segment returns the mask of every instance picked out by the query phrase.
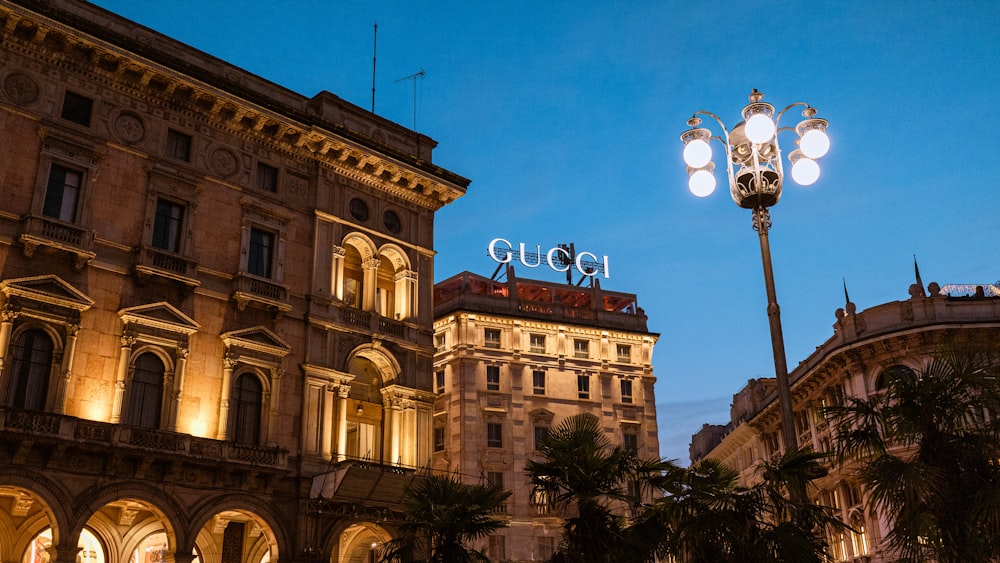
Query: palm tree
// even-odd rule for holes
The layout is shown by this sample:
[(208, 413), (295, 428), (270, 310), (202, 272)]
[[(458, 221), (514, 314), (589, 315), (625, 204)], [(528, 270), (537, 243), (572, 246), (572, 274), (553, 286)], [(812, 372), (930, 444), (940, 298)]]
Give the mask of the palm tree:
[[(640, 538), (659, 538), (645, 547), (654, 549), (656, 555), (687, 563), (815, 563), (829, 560), (821, 531), (824, 525), (839, 525), (830, 509), (809, 503), (789, 501), (788, 488), (791, 483), (806, 483), (827, 473), (818, 461), (825, 455), (805, 450), (791, 450), (773, 463), (763, 463), (757, 468), (761, 480), (752, 486), (740, 485), (739, 473), (715, 460), (707, 459), (687, 469), (675, 467), (652, 481), (664, 494), (645, 510), (628, 532), (638, 539), (627, 543), (631, 546), (644, 545)], [(653, 553), (632, 554), (635, 560), (649, 561)]]
[(630, 448), (614, 446), (596, 418), (585, 413), (567, 418), (548, 433), (537, 447), (543, 459), (527, 461), (526, 469), (535, 487), (550, 494), (556, 505), (568, 508), (575, 514), (566, 520), (563, 537), (553, 562), (568, 561), (584, 563), (607, 563), (621, 553), (624, 544), (623, 523), (613, 510), (613, 503), (618, 501), (624, 504), (633, 499), (627, 493), (627, 485), (635, 476), (640, 464), (636, 452)]
[(886, 542), (904, 562), (935, 560), (944, 563), (984, 563), (1000, 561), (1000, 420), (1000, 374), (996, 353), (955, 349), (941, 352), (918, 374), (888, 378), (885, 391), (865, 399), (849, 396), (843, 406), (829, 409), (837, 422), (837, 451), (840, 462), (856, 464), (859, 482), (867, 489), (873, 508), (888, 516), (891, 526)]
[(473, 485), (462, 483), (456, 475), (433, 475), (423, 479), (413, 488), (407, 490), (403, 502), (404, 519), (399, 529), (400, 536), (386, 544), (380, 553), (380, 561), (384, 563), (441, 563), (490, 562), (485, 554), (467, 547), (468, 542), (485, 537), (506, 526), (506, 522), (494, 517), (511, 493), (496, 485)]

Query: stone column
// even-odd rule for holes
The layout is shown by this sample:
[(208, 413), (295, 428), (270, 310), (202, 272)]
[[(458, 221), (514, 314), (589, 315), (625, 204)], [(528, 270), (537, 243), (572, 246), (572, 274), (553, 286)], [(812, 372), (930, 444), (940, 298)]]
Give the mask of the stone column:
[(350, 391), (350, 385), (342, 383), (338, 388), (337, 393), (338, 397), (337, 402), (338, 417), (337, 424), (337, 460), (342, 461), (346, 459), (347, 437), (347, 417), (348, 399)]
[(227, 431), (230, 393), (230, 389), (233, 371), (238, 361), (238, 356), (227, 351), (226, 355), (223, 359), (223, 376), (222, 387), (220, 397), (220, 410), (218, 424), (217, 440), (225, 441), (227, 438)]
[(334, 434), (335, 427), (333, 417), (335, 388), (333, 384), (329, 384), (323, 387), (323, 394), (321, 424), (322, 433), (320, 433), (321, 451), (321, 455), (325, 458), (330, 458), (332, 454), (335, 439)]
[(6, 359), (8, 355), (8, 351), (12, 330), (12, 326), (19, 313), (7, 304), (0, 312), (0, 374), (2, 374)]
[(344, 273), (344, 260), (346, 253), (346, 248), (334, 245), (332, 248), (332, 257), (331, 272), (330, 289), (332, 297), (339, 301), (343, 301), (344, 295), (343, 287)]
[(412, 270), (402, 270), (394, 277), (397, 304), (396, 311), (400, 316), (401, 319), (409, 319), (417, 316), (417, 294), (416, 290), (417, 278), (417, 273)]
[(367, 311), (375, 311), (375, 302), (377, 282), (377, 274), (380, 260), (376, 258), (372, 258), (362, 263), (363, 277), (364, 279), (363, 283), (362, 310)]
[(173, 407), (171, 415), (171, 429), (176, 432), (180, 431), (178, 422), (179, 420), (184, 387), (186, 360), (190, 349), (180, 346), (175, 350), (175, 383), (173, 399)]
[(279, 413), (280, 383), (283, 372), (283, 368), (277, 367), (270, 370), (271, 381), (270, 392), (270, 396), (265, 398), (264, 404), (268, 410), (266, 422), (267, 426), (264, 433), (266, 437), (265, 443), (269, 446), (277, 446), (277, 424)]
[(63, 414), (66, 390), (71, 374), (79, 328), (79, 324), (71, 324), (66, 327), (66, 341), (60, 369), (60, 375), (56, 384), (54, 403), (54, 412), (58, 414)]
[(121, 338), (121, 344), (119, 361), (117, 369), (113, 403), (110, 423), (117, 424), (121, 422), (123, 404), (131, 352), (136, 340), (135, 336), (126, 329), (126, 333)]

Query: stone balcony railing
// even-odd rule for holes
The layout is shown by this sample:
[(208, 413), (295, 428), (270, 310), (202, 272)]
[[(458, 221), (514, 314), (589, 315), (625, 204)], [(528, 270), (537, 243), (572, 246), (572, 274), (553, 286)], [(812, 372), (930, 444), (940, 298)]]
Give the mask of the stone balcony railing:
[(200, 282), (197, 278), (197, 262), (192, 259), (159, 249), (144, 246), (137, 251), (135, 270), (139, 276), (157, 276), (175, 280), (192, 287), (200, 286)]
[(245, 273), (241, 273), (236, 275), (233, 281), (233, 298), (237, 303), (240, 310), (251, 304), (271, 311), (280, 316), (292, 309), (287, 288), (283, 285), (271, 280)]
[(144, 455), (189, 461), (203, 461), (277, 470), (285, 470), (288, 464), (287, 451), (277, 448), (227, 442), (163, 430), (140, 428), (81, 419), (59, 414), (8, 409), (0, 409), (0, 438), (39, 442), (57, 442), (77, 444), (97, 448), (102, 446), (120, 451), (127, 450), (141, 451)]
[(19, 238), (24, 247), (25, 254), (30, 257), (39, 246), (45, 246), (65, 251), (74, 254), (76, 267), (81, 268), (92, 261), (97, 256), (93, 249), (93, 232), (78, 225), (63, 222), (49, 217), (30, 215), (25, 218), (23, 231)]

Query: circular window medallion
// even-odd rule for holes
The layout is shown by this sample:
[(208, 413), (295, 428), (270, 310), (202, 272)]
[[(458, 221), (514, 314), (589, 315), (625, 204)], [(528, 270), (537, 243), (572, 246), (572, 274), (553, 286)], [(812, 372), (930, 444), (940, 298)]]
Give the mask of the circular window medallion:
[(398, 234), (401, 230), (401, 220), (398, 214), (390, 210), (386, 210), (383, 215), (383, 224), (388, 231), (394, 234)]
[(363, 222), (368, 220), (369, 216), (369, 209), (367, 204), (362, 200), (358, 198), (352, 198), (349, 203), (349, 211), (351, 215), (355, 220)]
[(114, 121), (114, 132), (121, 140), (127, 143), (135, 143), (141, 141), (145, 135), (145, 127), (141, 119), (135, 114), (122, 112)]
[(224, 177), (229, 177), (236, 173), (239, 169), (239, 163), (236, 156), (230, 150), (223, 148), (218, 148), (211, 153), (209, 161), (209, 165), (215, 172)]
[(3, 88), (4, 92), (9, 99), (16, 104), (23, 105), (27, 105), (36, 101), (39, 96), (39, 87), (31, 78), (23, 74), (15, 73), (6, 77), (3, 84)]

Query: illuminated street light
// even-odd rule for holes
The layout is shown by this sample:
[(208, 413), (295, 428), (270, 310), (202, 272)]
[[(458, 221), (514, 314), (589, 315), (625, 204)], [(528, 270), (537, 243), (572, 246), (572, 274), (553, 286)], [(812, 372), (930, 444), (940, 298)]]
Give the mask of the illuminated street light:
[[(723, 143), (726, 155), (726, 166), (731, 196), (738, 206), (752, 210), (753, 226), (759, 236), (768, 304), (767, 309), (781, 416), (782, 432), (786, 451), (797, 447), (793, 408), (780, 317), (775, 291), (768, 236), (771, 223), (768, 208), (780, 201), (784, 172), (778, 138), (783, 131), (795, 131), (798, 148), (788, 154), (792, 178), (798, 184), (808, 186), (818, 181), (820, 170), (817, 161), (829, 151), (830, 142), (826, 132), (828, 122), (815, 116), (816, 110), (803, 101), (790, 105), (775, 115), (774, 106), (763, 101), (764, 95), (754, 88), (749, 97), (750, 103), (742, 109), (743, 120), (730, 131), (718, 116), (706, 111), (698, 111), (687, 123), (691, 128), (680, 136), (685, 145), (683, 154), (689, 176), (689, 188), (695, 196), (706, 197), (715, 189), (714, 164), (711, 160), (711, 149), (703, 147), (713, 139)], [(780, 127), (780, 120), (787, 110), (802, 106), (802, 120), (794, 127)], [(700, 116), (707, 116), (719, 124), (722, 136), (714, 135), (704, 127)], [(792, 487), (793, 499), (805, 500), (804, 482)]]

